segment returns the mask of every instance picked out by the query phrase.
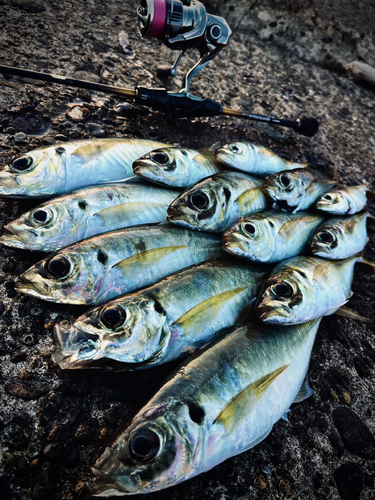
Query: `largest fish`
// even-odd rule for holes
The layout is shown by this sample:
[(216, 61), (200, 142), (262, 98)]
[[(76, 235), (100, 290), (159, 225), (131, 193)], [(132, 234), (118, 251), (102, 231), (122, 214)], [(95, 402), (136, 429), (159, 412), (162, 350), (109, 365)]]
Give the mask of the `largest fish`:
[(95, 464), (93, 471), (97, 478), (91, 488), (91, 494), (103, 497), (149, 493), (175, 485), (208, 470), (227, 459), (253, 447), (267, 436), (275, 423), (287, 412), (291, 404), (312, 394), (306, 386), (302, 387), (308, 367), (312, 348), (320, 319), (301, 325), (282, 327), (263, 325), (256, 322), (231, 332), (199, 354), (189, 359), (135, 417), (128, 427), (119, 434)]
[(0, 171), (0, 196), (17, 197), (32, 197), (45, 198), (69, 192), (73, 190), (106, 182), (124, 180), (133, 176), (132, 163), (138, 158), (153, 149), (168, 145), (155, 141), (136, 139), (89, 139), (58, 144), (41, 149), (34, 150), (14, 160), (11, 164)]
[(77, 304), (100, 304), (114, 297), (151, 284), (176, 271), (202, 261), (219, 256), (223, 253), (219, 237), (212, 235), (166, 226), (155, 226), (152, 225), (108, 232), (67, 247), (38, 263), (21, 275), (20, 281), (16, 286), (19, 291), (53, 302)]

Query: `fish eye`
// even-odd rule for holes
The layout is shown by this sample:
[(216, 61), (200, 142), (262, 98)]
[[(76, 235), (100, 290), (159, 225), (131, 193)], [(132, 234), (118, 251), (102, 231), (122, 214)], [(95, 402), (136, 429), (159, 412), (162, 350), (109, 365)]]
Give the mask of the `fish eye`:
[(281, 183), (284, 187), (288, 187), (291, 183), (291, 181), (288, 175), (284, 174), (283, 173), (280, 177), (280, 181)]
[(334, 239), (332, 234), (330, 232), (326, 231), (321, 231), (323, 232), (317, 233), (317, 239), (324, 243), (332, 243)]
[(254, 224), (248, 223), (242, 225), (243, 229), (243, 231), (252, 237), (253, 237), (257, 236), (258, 232), (258, 231), (257, 227)]
[(169, 157), (167, 153), (163, 152), (155, 152), (150, 155), (151, 159), (156, 162), (160, 164), (164, 165), (168, 164), (169, 160)]
[(40, 209), (38, 209), (33, 212), (31, 212), (30, 217), (31, 222), (33, 223), (41, 226), (46, 224), (51, 221), (52, 217), (52, 213), (48, 210)]
[(45, 271), (48, 276), (53, 279), (60, 279), (66, 277), (69, 273), (71, 269), (71, 265), (67, 258), (60, 255), (58, 255), (48, 260), (45, 264)]
[(332, 196), (329, 194), (327, 194), (323, 196), (323, 200), (324, 199), (328, 201), (332, 201)]
[(144, 463), (150, 462), (158, 453), (160, 448), (160, 440), (158, 435), (153, 431), (147, 428), (143, 428), (135, 432), (131, 437), (129, 443), (129, 450), (131, 458), (135, 459), (136, 461)]
[(277, 296), (279, 296), (285, 298), (291, 298), (293, 294), (293, 290), (292, 286), (288, 283), (283, 281), (281, 281), (274, 283), (271, 287), (271, 291)]
[(33, 160), (29, 155), (25, 155), (13, 161), (12, 165), (11, 165), (13, 169), (20, 172), (24, 171), (28, 169), (29, 169), (33, 162)]
[(209, 203), (209, 199), (207, 195), (201, 191), (198, 191), (193, 194), (192, 194), (190, 199), (192, 206), (200, 210), (203, 210), (208, 207)]
[(229, 150), (234, 153), (239, 153), (241, 152), (241, 148), (236, 144), (230, 144), (228, 147)]
[(104, 326), (109, 329), (114, 330), (118, 328), (123, 325), (126, 319), (126, 313), (123, 307), (119, 305), (109, 306), (103, 309), (100, 314), (100, 319)]

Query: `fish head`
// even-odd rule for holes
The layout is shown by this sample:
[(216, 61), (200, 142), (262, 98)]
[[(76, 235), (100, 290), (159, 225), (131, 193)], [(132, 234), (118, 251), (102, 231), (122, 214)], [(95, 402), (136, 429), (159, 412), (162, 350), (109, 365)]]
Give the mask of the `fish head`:
[(231, 229), (224, 233), (222, 240), (224, 250), (232, 254), (248, 258), (254, 261), (268, 262), (274, 248), (276, 240), (276, 236), (272, 227), (267, 220), (263, 220), (255, 215), (240, 219)]
[(172, 148), (160, 148), (152, 151), (134, 162), (133, 167), (134, 173), (150, 181), (170, 186), (179, 187), (185, 187), (190, 181), (191, 176), (190, 174), (193, 157), (198, 154), (194, 151), (170, 147)]
[(305, 270), (294, 269), (286, 267), (283, 271), (270, 277), (265, 284), (263, 290), (257, 303), (256, 313), (262, 322), (274, 324), (290, 324), (301, 323), (309, 320), (310, 309), (314, 309), (316, 300), (313, 289), (307, 285), (309, 280)]
[(196, 416), (187, 405), (174, 400), (151, 407), (147, 407), (138, 414), (130, 425), (124, 431), (120, 430), (118, 435), (95, 464), (92, 470), (97, 477), (89, 490), (93, 496), (126, 495), (154, 492), (174, 485), (188, 478), (197, 473), (196, 466), (197, 455), (202, 452), (199, 440), (201, 423), (197, 423)]
[(233, 142), (218, 149), (215, 153), (216, 159), (221, 163), (233, 168), (237, 168), (241, 170), (249, 170), (249, 164), (253, 163), (254, 157), (254, 152), (253, 148), (251, 144), (240, 142)]
[[(58, 174), (58, 170), (60, 166), (65, 160), (65, 150), (63, 146), (56, 146), (32, 151), (17, 158), (0, 172), (0, 196), (13, 196), (18, 197), (29, 196), (33, 196), (33, 192), (44, 190), (42, 194), (46, 195), (53, 194), (53, 188), (60, 180)], [(65, 177), (62, 182), (65, 183)]]
[(45, 203), (35, 208), (23, 215), (18, 219), (9, 223), (3, 228), (9, 233), (0, 237), (0, 243), (10, 247), (33, 250), (48, 252), (57, 250), (67, 245), (72, 241), (83, 239), (86, 226), (84, 219), (85, 215), (85, 210), (79, 210), (77, 215), (73, 210), (75, 208), (66, 203), (60, 203), (57, 199), (50, 202)]
[(122, 363), (136, 364), (145, 363), (151, 358), (155, 359), (161, 351), (166, 342), (165, 314), (151, 298), (134, 295), (107, 303), (105, 306), (92, 309), (78, 319), (73, 325), (68, 327), (64, 324), (56, 325), (55, 330), (55, 337), (58, 348), (54, 354), (54, 360), (63, 368), (83, 368), (93, 362), (103, 358), (113, 359)]
[(175, 200), (172, 203), (168, 209), (168, 221), (185, 228), (215, 232), (220, 232), (222, 227), (225, 226), (231, 196), (229, 188), (225, 187), (216, 179), (210, 177), (197, 184), (183, 193)]
[(319, 226), (318, 230), (314, 233), (309, 244), (310, 248), (312, 254), (323, 257), (327, 258), (334, 257), (335, 251), (342, 241), (344, 236), (340, 226), (336, 225), (325, 224), (320, 226)]
[(291, 171), (283, 171), (267, 177), (264, 181), (263, 185), (263, 189), (266, 195), (274, 201), (274, 208), (288, 209), (297, 206), (300, 199), (303, 195), (304, 189), (304, 184), (301, 178), (298, 174), (298, 169)]
[(16, 285), (16, 290), (48, 301), (75, 304), (94, 304), (99, 301), (102, 288), (104, 283), (104, 279), (106, 272), (105, 267), (105, 263), (101, 257), (101, 250), (99, 249), (98, 253), (91, 252), (78, 252), (68, 247), (62, 251), (54, 254), (36, 264), (20, 276), (20, 280)]
[(322, 195), (315, 204), (315, 208), (319, 210), (337, 214), (344, 214), (348, 213), (351, 207), (349, 201), (342, 191), (337, 190)]

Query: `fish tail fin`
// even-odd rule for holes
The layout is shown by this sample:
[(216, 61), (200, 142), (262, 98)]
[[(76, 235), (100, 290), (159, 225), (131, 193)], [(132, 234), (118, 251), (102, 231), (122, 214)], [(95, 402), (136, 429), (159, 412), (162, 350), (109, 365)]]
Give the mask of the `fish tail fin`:
[(373, 322), (374, 321), (370, 319), (360, 315), (348, 307), (342, 306), (340, 308), (336, 310), (335, 314), (339, 316), (355, 320), (368, 324)]
[(375, 217), (370, 215), (367, 218), (367, 222), (370, 226), (374, 226), (375, 228)]
[(375, 199), (375, 192), (371, 190), (367, 190), (366, 193), (368, 199), (373, 200)]

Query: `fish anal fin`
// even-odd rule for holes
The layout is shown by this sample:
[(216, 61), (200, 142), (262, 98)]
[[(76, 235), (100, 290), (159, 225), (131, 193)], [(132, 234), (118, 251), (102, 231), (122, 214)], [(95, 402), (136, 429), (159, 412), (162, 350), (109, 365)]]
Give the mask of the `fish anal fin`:
[(140, 264), (155, 263), (161, 260), (176, 251), (186, 248), (185, 244), (178, 246), (173, 246), (158, 248), (151, 249), (134, 255), (127, 258), (121, 261), (114, 266), (123, 270), (129, 266)]
[(266, 375), (257, 380), (245, 388), (230, 401), (220, 413), (213, 423), (220, 423), (224, 427), (227, 434), (230, 434), (238, 424), (245, 419), (253, 407), (256, 406), (261, 398), (274, 381), (289, 367), (289, 365), (285, 365)]
[(306, 375), (302, 384), (293, 403), (296, 403), (301, 402), (310, 397), (313, 393), (313, 392), (309, 386), (308, 381), (308, 376)]
[(364, 317), (360, 315), (351, 309), (344, 306), (342, 306), (334, 313), (339, 316), (340, 316), (359, 321), (365, 323), (372, 323), (372, 319)]

